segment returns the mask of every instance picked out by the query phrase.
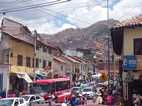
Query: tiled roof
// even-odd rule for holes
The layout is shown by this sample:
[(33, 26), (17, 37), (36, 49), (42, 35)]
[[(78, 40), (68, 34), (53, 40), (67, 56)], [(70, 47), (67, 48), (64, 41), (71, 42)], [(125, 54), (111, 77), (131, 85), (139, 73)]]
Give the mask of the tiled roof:
[[(20, 40), (30, 44), (34, 45), (34, 37), (31, 32), (28, 28), (27, 26), (22, 25), (22, 24), (12, 20), (8, 18), (3, 18), (3, 29), (2, 29), (4, 33), (5, 33), (18, 40)], [(42, 38), (40, 39), (38, 39), (36, 40), (47, 46), (53, 49), (58, 49), (60, 48), (53, 46), (55, 45), (48, 44), (43, 41)], [(22, 30), (23, 29), (26, 33), (23, 33)], [(1, 27), (0, 29), (1, 31)]]
[[(27, 29), (29, 28), (19, 23), (14, 21), (7, 18), (4, 18), (2, 22), (3, 22), (3, 24), (2, 31), (7, 34), (8, 34), (12, 37), (19, 40), (23, 41), (30, 44), (34, 44), (34, 40), (32, 36), (31, 37), (31, 33), (29, 29)], [(26, 32), (23, 32), (24, 31)]]
[(54, 60), (59, 61), (57, 62), (65, 63), (65, 62), (62, 58), (58, 57), (55, 57), (54, 55)]
[(63, 58), (68, 60), (74, 63), (80, 63), (80, 62), (74, 59), (69, 56), (63, 56)]
[(130, 27), (142, 25), (142, 15), (139, 16), (135, 17), (134, 17), (130, 19), (125, 20), (117, 24), (112, 28), (115, 28), (126, 27)]

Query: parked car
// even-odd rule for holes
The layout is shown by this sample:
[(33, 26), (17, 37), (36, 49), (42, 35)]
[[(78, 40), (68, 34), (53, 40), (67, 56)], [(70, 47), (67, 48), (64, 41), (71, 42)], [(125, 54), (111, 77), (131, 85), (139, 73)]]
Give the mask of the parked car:
[(25, 100), (28, 105), (30, 105), (32, 103), (43, 104), (44, 102), (44, 98), (38, 95), (35, 95), (31, 94), (33, 95), (24, 95), (22, 96)]
[(6, 98), (0, 99), (0, 106), (27, 106), (27, 105), (24, 98), (18, 97), (14, 97), (10, 98)]
[(82, 94), (83, 95), (87, 97), (88, 99), (92, 99), (95, 95), (95, 92), (94, 92), (92, 87), (87, 87), (83, 89)]
[(79, 87), (73, 87), (71, 90), (71, 92), (75, 94), (79, 94), (81, 92), (81, 88)]

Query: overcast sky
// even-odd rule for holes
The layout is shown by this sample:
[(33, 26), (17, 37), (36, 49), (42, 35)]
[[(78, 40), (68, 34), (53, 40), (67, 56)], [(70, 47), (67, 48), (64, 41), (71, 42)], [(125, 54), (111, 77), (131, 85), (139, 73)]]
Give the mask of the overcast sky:
[[(66, 3), (40, 8), (12, 13), (7, 13), (6, 16), (26, 25), (32, 30), (36, 29), (39, 33), (44, 33), (51, 34), (56, 33), (63, 30), (67, 28), (83, 28), (88, 26), (96, 22), (96, 21), (105, 20), (106, 18), (106, 0), (73, 0), (71, 1)], [(134, 16), (141, 15), (142, 11), (142, 0), (109, 0), (110, 14), (110, 18), (116, 19), (121, 21), (122, 20), (127, 19)], [(54, 0), (0, 0), (0, 10), (10, 8), (18, 7), (23, 6), (40, 3), (52, 1), (56, 1)], [(2, 16), (1, 14), (0, 17)]]

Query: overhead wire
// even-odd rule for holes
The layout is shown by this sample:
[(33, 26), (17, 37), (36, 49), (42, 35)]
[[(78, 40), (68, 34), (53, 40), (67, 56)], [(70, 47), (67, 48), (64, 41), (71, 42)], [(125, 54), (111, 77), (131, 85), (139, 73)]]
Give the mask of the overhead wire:
[(35, 4), (25, 6), (17, 7), (12, 8), (2, 9), (0, 11), (5, 11), (17, 9), (22, 8), (30, 7), (35, 6), (42, 5), (50, 3), (58, 2), (58, 0), (54, 0), (56, 1), (48, 2), (47, 2)]
[(71, 0), (54, 0), (56, 1), (42, 3), (31, 5), (18, 7), (14, 8), (2, 9), (0, 10), (0, 14), (6, 13), (15, 12), (27, 10), (37, 8), (49, 6), (58, 4), (68, 2)]

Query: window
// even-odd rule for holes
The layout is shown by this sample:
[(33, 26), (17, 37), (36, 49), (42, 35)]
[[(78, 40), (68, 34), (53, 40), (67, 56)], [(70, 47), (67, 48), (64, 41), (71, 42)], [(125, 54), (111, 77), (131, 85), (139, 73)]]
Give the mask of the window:
[(32, 67), (34, 67), (35, 62), (33, 57), (32, 62)]
[(30, 57), (26, 57), (26, 66), (29, 67), (31, 66), (31, 58)]
[(47, 52), (47, 47), (43, 47), (43, 52)]
[(39, 59), (36, 59), (36, 66), (38, 69), (39, 65)]
[(52, 64), (51, 60), (50, 62), (49, 60), (48, 65), (51, 69)]
[(34, 101), (35, 99), (35, 97), (33, 95), (30, 100), (30, 101)]
[(23, 99), (19, 99), (21, 105), (22, 103), (23, 105), (24, 101)]
[(61, 65), (61, 71), (63, 71), (63, 65)]
[(48, 48), (48, 53), (51, 54), (52, 54), (52, 52), (51, 48)]
[(40, 46), (36, 46), (36, 50), (39, 50), (40, 48)]
[(38, 96), (36, 96), (36, 99), (40, 99), (40, 97)]
[(22, 66), (23, 64), (23, 56), (22, 55), (18, 55), (17, 58), (17, 65)]
[(0, 83), (1, 87), (0, 85), (0, 91), (2, 91), (3, 85), (3, 74), (0, 74)]
[(4, 51), (3, 49), (3, 54), (4, 64), (8, 64), (9, 62), (9, 52), (11, 52), (7, 49), (5, 49)]
[(134, 39), (134, 55), (142, 55), (142, 38), (137, 38), (139, 39)]
[(46, 60), (43, 60), (43, 68), (47, 67), (46, 66)]

